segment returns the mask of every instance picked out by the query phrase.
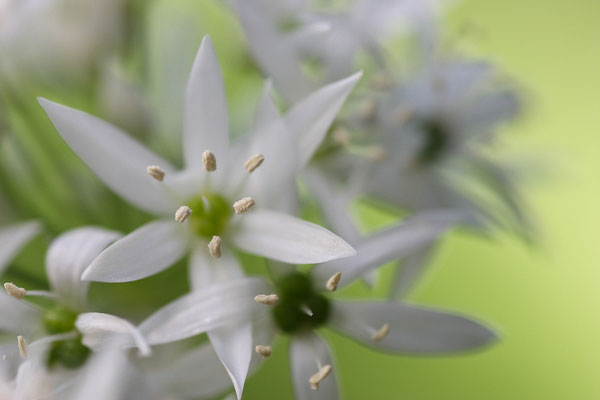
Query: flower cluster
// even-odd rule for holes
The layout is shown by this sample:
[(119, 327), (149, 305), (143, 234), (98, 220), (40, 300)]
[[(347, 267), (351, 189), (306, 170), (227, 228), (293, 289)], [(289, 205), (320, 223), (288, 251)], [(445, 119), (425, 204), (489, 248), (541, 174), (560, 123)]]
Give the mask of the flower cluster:
[[(141, 22), (158, 11), (138, 0), (52, 0), (42, 4), (0, 0), (0, 88), (0, 206), (4, 227), (0, 229), (0, 269), (6, 293), (0, 293), (0, 399), (172, 399), (242, 397), (245, 383), (272, 352), (285, 350), (272, 345), (276, 335), (288, 336), (292, 378), (297, 399), (339, 399), (336, 377), (344, 367), (336, 365), (321, 332), (330, 328), (378, 351), (396, 354), (442, 354), (482, 348), (498, 339), (491, 328), (459, 313), (410, 304), (403, 298), (418, 281), (443, 235), (458, 225), (486, 235), (498, 227), (529, 235), (531, 228), (519, 201), (513, 176), (490, 152), (501, 124), (518, 116), (520, 105), (514, 87), (502, 81), (493, 65), (441, 52), (437, 23), (443, 1), (354, 0), (340, 8), (302, 0), (232, 0), (219, 9), (242, 28), (250, 58), (222, 70), (210, 37), (203, 37), (183, 88), (180, 70), (192, 56), (183, 50), (186, 21), (170, 25), (159, 52), (163, 69), (160, 84), (144, 79), (153, 59), (139, 49), (145, 37)], [(235, 71), (232, 86), (244, 76), (264, 74), (263, 92), (244, 94), (243, 111), (229, 110), (230, 85), (223, 81)], [(344, 299), (344, 287), (381, 282), (389, 289), (389, 298)], [(387, 46), (402, 37), (412, 41), (410, 73), (400, 73)], [(356, 203), (389, 214), (390, 225), (365, 232), (361, 225), (373, 225), (356, 215)], [(378, 272), (391, 261), (397, 270), (393, 278)], [(239, 114), (254, 116), (240, 129)], [(176, 107), (160, 105), (177, 97)]]

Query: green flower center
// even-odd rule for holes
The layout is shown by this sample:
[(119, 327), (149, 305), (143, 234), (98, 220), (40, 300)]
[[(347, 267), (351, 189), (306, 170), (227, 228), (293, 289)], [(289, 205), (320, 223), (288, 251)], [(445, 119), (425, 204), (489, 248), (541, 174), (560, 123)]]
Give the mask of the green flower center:
[(421, 128), (424, 137), (424, 144), (419, 154), (418, 159), (422, 164), (428, 164), (436, 161), (440, 159), (449, 144), (450, 134), (447, 127), (440, 121), (435, 119), (431, 120), (422, 121)]
[(226, 228), (233, 212), (232, 205), (222, 196), (218, 194), (207, 193), (188, 202), (188, 207), (192, 208), (192, 213), (188, 218), (190, 225), (197, 235), (205, 238), (210, 239), (214, 236), (220, 236)]
[(279, 302), (273, 308), (273, 316), (277, 326), (284, 332), (291, 334), (306, 330), (312, 330), (326, 323), (330, 314), (330, 303), (328, 299), (320, 293), (314, 289), (310, 279), (307, 275), (299, 273), (294, 273), (285, 276), (277, 283), (277, 291), (279, 298)]
[[(77, 337), (70, 339), (57, 341), (52, 344), (47, 361), (49, 367), (59, 364), (67, 368), (77, 368), (84, 364), (90, 353), (90, 349), (82, 344), (81, 335), (77, 335)], [(58, 305), (45, 311), (43, 318), (44, 327), (49, 334), (60, 334), (75, 331), (75, 324), (78, 314), (73, 311)]]

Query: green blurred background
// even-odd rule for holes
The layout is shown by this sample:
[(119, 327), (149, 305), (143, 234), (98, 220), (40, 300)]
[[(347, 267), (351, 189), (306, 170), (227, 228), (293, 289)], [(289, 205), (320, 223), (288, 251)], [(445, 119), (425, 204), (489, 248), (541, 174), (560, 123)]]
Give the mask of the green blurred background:
[[(600, 303), (597, 228), (600, 223), (600, 109), (600, 3), (596, 0), (480, 0), (463, 1), (452, 9), (448, 19), (449, 37), (472, 54), (490, 57), (526, 87), (527, 116), (510, 129), (505, 147), (520, 157), (535, 160), (541, 171), (528, 181), (527, 198), (539, 231), (539, 242), (531, 247), (512, 237), (498, 234), (492, 241), (456, 232), (442, 246), (427, 277), (409, 298), (416, 303), (455, 309), (493, 324), (502, 334), (502, 342), (479, 353), (448, 357), (401, 357), (379, 354), (338, 336), (332, 336), (338, 376), (346, 399), (600, 399)], [(274, 354), (247, 384), (245, 399), (293, 398), (282, 341)]]

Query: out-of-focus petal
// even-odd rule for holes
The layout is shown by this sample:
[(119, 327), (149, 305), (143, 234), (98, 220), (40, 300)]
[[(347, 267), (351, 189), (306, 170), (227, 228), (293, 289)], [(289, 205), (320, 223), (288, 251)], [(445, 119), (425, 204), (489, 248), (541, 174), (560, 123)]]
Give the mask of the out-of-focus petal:
[[(487, 345), (496, 340), (497, 336), (493, 331), (483, 325), (458, 315), (396, 302), (347, 302), (337, 301), (333, 303), (332, 317), (330, 327), (359, 341), (368, 346), (388, 352), (409, 353), (443, 353), (469, 350)], [(373, 340), (371, 336), (385, 324), (389, 324), (389, 333), (380, 340)]]
[(432, 243), (404, 258), (404, 259), (397, 268), (396, 275), (392, 283), (392, 287), (390, 297), (392, 298), (399, 299), (403, 297), (412, 289), (413, 289), (419, 279), (423, 274), (434, 250), (434, 244)]
[(92, 312), (80, 314), (77, 319), (75, 324), (77, 329), (83, 336), (82, 340), (83, 344), (93, 349), (98, 349), (106, 344), (118, 334), (127, 338), (123, 340), (123, 345), (135, 345), (139, 350), (141, 356), (148, 356), (152, 353), (150, 347), (138, 329), (132, 324), (126, 320), (116, 316), (108, 314)]
[(27, 222), (25, 223), (17, 224), (0, 229), (0, 276), (9, 263), (23, 246), (34, 236), (40, 231), (40, 225), (36, 222)]
[(320, 383), (316, 391), (312, 389), (309, 380), (322, 366), (329, 365), (333, 365), (328, 347), (317, 335), (310, 333), (304, 335), (293, 337), (291, 344), (290, 353), (291, 369), (296, 396), (297, 400), (334, 400), (339, 397), (334, 370)]
[(96, 174), (104, 183), (128, 201), (147, 211), (158, 214), (170, 213), (176, 207), (170, 195), (161, 183), (155, 180), (147, 174), (147, 166), (159, 165), (168, 174), (175, 170), (168, 162), (147, 149), (114, 126), (100, 119), (83, 112), (40, 98), (39, 101), (59, 133), (72, 149)]
[(76, 229), (63, 234), (52, 242), (47, 252), (46, 259), (46, 270), (53, 292), (59, 296), (62, 303), (76, 310), (80, 310), (85, 307), (87, 291), (90, 283), (81, 280), (82, 273), (105, 248), (120, 237), (121, 233), (94, 227)]
[(265, 282), (257, 278), (244, 278), (214, 285), (206, 290), (192, 292), (178, 299), (159, 310), (142, 323), (139, 328), (150, 344), (156, 344), (172, 342), (200, 334), (226, 325), (232, 321), (242, 322), (251, 318), (253, 311), (260, 309), (254, 299), (257, 294), (265, 293), (268, 288)]
[(38, 327), (41, 316), (41, 310), (35, 308), (24, 301), (13, 298), (1, 290), (0, 293), (0, 315), (2, 316), (0, 319), (0, 331), (8, 332), (26, 336), (34, 332)]
[(225, 159), (229, 143), (229, 124), (226, 98), (222, 74), (210, 39), (207, 35), (203, 40), (194, 62), (186, 90), (184, 110), (184, 135), (183, 146), (185, 163), (187, 167), (201, 169), (202, 165), (202, 153), (206, 150), (211, 150), (217, 158), (217, 166), (219, 159)]
[(236, 245), (245, 251), (264, 256), (279, 261), (295, 264), (306, 264), (324, 262), (329, 260), (351, 256), (357, 254), (352, 247), (341, 238), (324, 228), (312, 223), (284, 214), (261, 210), (255, 210), (242, 215), (240, 223), (233, 239)]
[(157, 220), (145, 225), (119, 240), (102, 252), (83, 273), (82, 279), (90, 281), (113, 282), (124, 282), (138, 280), (155, 274), (167, 268), (180, 259), (188, 249), (188, 237), (184, 226), (174, 221)]

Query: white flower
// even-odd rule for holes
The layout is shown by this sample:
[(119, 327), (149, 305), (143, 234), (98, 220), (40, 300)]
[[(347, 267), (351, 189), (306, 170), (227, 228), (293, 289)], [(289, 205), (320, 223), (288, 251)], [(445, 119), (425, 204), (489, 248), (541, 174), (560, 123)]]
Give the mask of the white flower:
[[(41, 103), (60, 133), (71, 147), (109, 187), (134, 204), (163, 218), (145, 225), (117, 242), (101, 254), (84, 273), (84, 279), (111, 282), (123, 282), (143, 278), (163, 270), (179, 259), (190, 249), (202, 249), (206, 254), (217, 253), (208, 246), (216, 235), (221, 239), (222, 249), (236, 248), (280, 261), (298, 263), (314, 263), (354, 255), (354, 250), (336, 235), (318, 226), (274, 210), (292, 210), (295, 199), (295, 176), (310, 158), (324, 136), (331, 122), (360, 75), (356, 75), (324, 87), (293, 107), (283, 118), (279, 118), (268, 94), (264, 96), (250, 141), (231, 147), (229, 143), (227, 108), (221, 74), (210, 40), (205, 38), (200, 48), (189, 80), (185, 98), (184, 147), (185, 168), (180, 171), (109, 124), (87, 114), (41, 99)], [(264, 157), (264, 161), (252, 174), (243, 168), (246, 161), (258, 154)]]
[(36, 222), (28, 222), (0, 228), (0, 276), (2, 275), (5, 269), (13, 258), (20, 250), (31, 238), (39, 233), (40, 229), (40, 225)]

